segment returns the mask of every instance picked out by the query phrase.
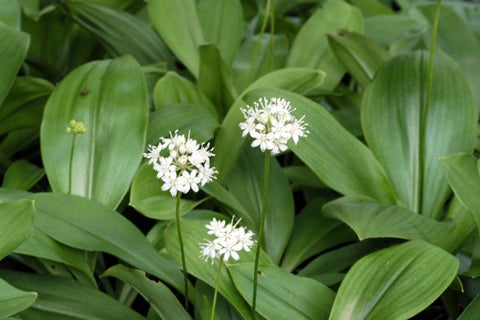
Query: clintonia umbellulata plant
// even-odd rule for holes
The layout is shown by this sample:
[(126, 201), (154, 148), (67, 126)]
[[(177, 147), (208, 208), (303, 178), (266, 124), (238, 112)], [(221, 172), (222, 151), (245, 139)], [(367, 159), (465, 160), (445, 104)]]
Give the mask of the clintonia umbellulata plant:
[[(480, 86), (478, 3), (460, 2), (390, 1), (258, 1), (218, 0), (70, 1), (3, 1), (0, 11), (0, 168), (3, 177), (0, 200), (0, 318), (55, 319), (216, 319), (398, 319), (427, 316), (476, 320), (479, 311), (478, 280), (478, 226), (480, 220), (477, 127)], [(169, 139), (184, 133), (185, 149), (208, 147), (189, 142), (188, 131), (192, 140), (209, 142), (216, 152), (207, 170), (216, 170), (215, 179), (203, 185), (194, 163), (171, 174), (173, 162), (185, 165), (184, 158), (167, 159), (169, 148), (158, 150), (158, 137)], [(288, 134), (278, 119), (266, 126), (263, 118), (244, 106), (271, 102), (272, 98), (290, 103), (293, 116), (309, 125), (290, 126), (291, 142), (283, 141)], [(224, 227), (244, 228), (249, 250), (233, 250), (226, 264), (218, 254), (225, 249), (205, 227), (213, 221), (226, 221)], [(72, 118), (83, 122), (88, 131), (77, 136), (64, 132)], [(154, 167), (142, 155), (148, 145), (166, 159)], [(256, 248), (247, 230), (259, 230)], [(293, 141), (299, 126), (310, 132)], [(265, 173), (269, 176), (268, 192), (263, 191)], [(267, 152), (273, 155), (265, 169)], [(191, 301), (188, 309), (179, 302)], [(231, 216), (241, 218), (242, 227)]]

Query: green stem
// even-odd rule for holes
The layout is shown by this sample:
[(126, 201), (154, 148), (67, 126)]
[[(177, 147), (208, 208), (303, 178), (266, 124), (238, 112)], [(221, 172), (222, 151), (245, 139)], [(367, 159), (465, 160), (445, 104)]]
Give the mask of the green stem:
[(274, 44), (275, 24), (275, 0), (272, 0), (271, 10), (270, 15), (270, 45), (269, 66), (269, 72), (273, 71), (274, 67)]
[(267, 0), (265, 17), (262, 24), (261, 28), (255, 47), (252, 57), (252, 59), (249, 71), (247, 78), (246, 84), (247, 86), (250, 82), (253, 75), (253, 71), (255, 67), (256, 59), (262, 36), (264, 33), (267, 25), (271, 4), (271, 0)]
[(76, 133), (73, 133), (72, 144), (70, 153), (69, 170), (68, 190), (67, 193), (71, 195), (72, 179), (73, 165), (73, 161), (75, 145), (76, 137)]
[(256, 301), (257, 296), (258, 276), (258, 270), (260, 254), (261, 249), (263, 241), (263, 235), (266, 213), (268, 195), (269, 179), (269, 172), (270, 156), (271, 154), (269, 149), (265, 153), (265, 160), (264, 179), (263, 192), (262, 205), (262, 209), (259, 229), (258, 234), (258, 240), (255, 258), (254, 271), (253, 295), (252, 298), (252, 319), (255, 319)]
[(176, 199), (176, 218), (177, 232), (178, 234), (180, 247), (182, 263), (184, 279), (185, 304), (185, 309), (189, 310), (188, 309), (189, 304), (188, 299), (188, 283), (187, 272), (186, 261), (185, 257), (183, 240), (181, 228), (180, 213), (179, 214), (180, 202), (182, 193), (178, 191)]
[(222, 268), (224, 255), (221, 255), (220, 260), (219, 267), (216, 278), (214, 294), (212, 307), (211, 316), (210, 320), (214, 320), (216, 304), (217, 300), (218, 290), (219, 282), (221, 274), (221, 270)]

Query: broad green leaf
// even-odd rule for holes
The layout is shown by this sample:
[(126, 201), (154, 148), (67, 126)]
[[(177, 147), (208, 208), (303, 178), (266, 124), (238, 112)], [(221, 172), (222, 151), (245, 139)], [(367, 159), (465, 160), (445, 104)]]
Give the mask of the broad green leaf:
[(237, 53), (242, 38), (243, 28), (243, 13), (241, 4), (239, 0), (202, 0), (197, 3), (198, 17), (201, 25), (205, 41), (216, 45), (220, 49), (221, 55), (227, 66), (230, 66)]
[(35, 292), (28, 292), (20, 290), (10, 285), (4, 280), (0, 279), (0, 318), (2, 319), (16, 314), (32, 305), (37, 298), (38, 294)]
[(181, 134), (188, 135), (189, 131), (191, 137), (201, 143), (206, 142), (213, 138), (214, 132), (219, 125), (217, 116), (203, 106), (186, 104), (176, 104), (163, 107), (151, 113), (149, 123), (147, 135), (147, 144), (158, 144), (160, 137), (167, 137), (178, 129)]
[(428, 307), (449, 285), (456, 275), (459, 265), (458, 260), (448, 253), (437, 247), (420, 240), (414, 240), (406, 243), (387, 248), (368, 255), (359, 260), (350, 270), (340, 286), (330, 316), (329, 320), (347, 320), (360, 319), (364, 320), (377, 319), (389, 319), (393, 320), (408, 319)]
[(0, 10), (0, 22), (1, 22), (10, 27), (15, 29), (19, 28), (20, 22), (20, 16), (21, 10), (19, 2), (15, 1), (5, 0), (0, 0), (0, 8), (2, 8), (2, 10)]
[(191, 318), (174, 295), (163, 283), (154, 281), (147, 278), (144, 272), (134, 269), (129, 269), (122, 265), (116, 265), (106, 270), (102, 275), (102, 277), (115, 277), (130, 285), (143, 296), (162, 319), (176, 319), (180, 320), (185, 319), (191, 319)]
[(241, 92), (248, 86), (257, 79), (274, 70), (284, 67), (287, 58), (288, 50), (288, 39), (283, 35), (275, 35), (272, 41), (270, 34), (262, 34), (249, 37), (245, 39), (232, 65), (233, 82), (238, 92)]
[(426, 22), (419, 18), (411, 16), (396, 14), (397, 15), (387, 14), (383, 15), (378, 15), (366, 18), (365, 21), (365, 32), (366, 36), (382, 46), (389, 46), (396, 42), (407, 39), (419, 36), (426, 31), (428, 26)]
[(480, 294), (478, 294), (467, 306), (457, 319), (458, 320), (475, 320), (477, 319), (480, 312)]
[(29, 237), (33, 230), (33, 221), (35, 210), (34, 203), (30, 200), (19, 200), (15, 201), (12, 201), (0, 203), (0, 261), (5, 257), (22, 243)]
[(291, 272), (305, 260), (321, 252), (346, 242), (350, 242), (356, 240), (356, 238), (349, 228), (339, 221), (332, 219), (326, 218), (322, 212), (323, 199), (318, 198), (308, 203), (308, 204), (299, 214), (295, 216), (295, 221), (291, 237), (282, 260), (281, 267), (287, 271)]
[(45, 171), (37, 166), (30, 163), (26, 159), (22, 159), (15, 162), (11, 165), (9, 167), (5, 173), (2, 185), (2, 187), (7, 188), (27, 190), (34, 186), (44, 175)]
[(166, 46), (161, 39), (146, 23), (127, 12), (86, 1), (73, 1), (71, 0), (66, 3), (72, 14), (74, 19), (78, 24), (98, 37), (112, 57), (116, 57), (130, 53), (141, 65), (163, 61), (173, 64), (173, 58)]
[[(138, 170), (133, 180), (130, 195), (130, 205), (147, 217), (154, 219), (165, 220), (174, 219), (176, 214), (176, 197), (172, 197), (169, 191), (162, 191), (161, 188), (163, 184), (162, 180), (156, 177), (156, 172), (151, 165), (143, 164)], [(192, 210), (203, 201), (191, 201), (182, 199), (180, 203), (180, 215), (183, 215)]]
[(338, 83), (341, 79), (345, 71), (344, 67), (337, 59), (328, 45), (327, 38), (327, 32), (338, 29), (344, 29), (361, 33), (364, 31), (364, 25), (362, 13), (356, 8), (343, 1), (329, 1), (324, 4), (323, 8), (318, 10), (307, 20), (298, 33), (293, 44), (288, 57), (287, 67), (304, 67), (320, 69), (326, 73), (326, 79), (322, 86), (326, 90), (332, 90)]
[[(58, 193), (67, 193), (71, 182), (71, 193), (94, 199), (115, 209), (126, 193), (142, 156), (147, 123), (148, 101), (144, 77), (141, 68), (133, 58), (126, 56), (118, 59), (92, 62), (81, 66), (68, 75), (54, 90), (47, 103), (41, 128), (41, 146), (42, 158), (49, 181), (53, 190)], [(65, 131), (71, 119), (84, 123), (87, 131), (77, 136), (75, 140), (71, 181), (69, 175), (70, 165), (70, 157), (73, 135)]]
[[(294, 216), (294, 203), (291, 188), (278, 163), (275, 159), (270, 159), (269, 181), (269, 185), (264, 233), (263, 247), (273, 262), (278, 264), (288, 243), (293, 226)], [(247, 226), (256, 232), (259, 228), (262, 206), (264, 175), (265, 157), (263, 153), (258, 150), (246, 149), (240, 158), (226, 182), (227, 188), (240, 202), (248, 212), (254, 214), (255, 224)]]
[(33, 144), (38, 140), (39, 133), (37, 128), (29, 128), (25, 129), (21, 129), (10, 132), (0, 143), (0, 153), (6, 157), (10, 157), (21, 150)]
[(381, 1), (375, 0), (350, 0), (349, 2), (351, 3), (362, 11), (363, 15), (366, 17), (374, 16), (382, 14), (393, 14), (394, 12), (390, 7), (385, 4), (380, 0)]
[(467, 83), (459, 66), (446, 55), (439, 53), (434, 56), (433, 71), (433, 81), (429, 106), (425, 106), (427, 91), (427, 78), (429, 59), (429, 53), (424, 50), (400, 55), (387, 62), (379, 71), (374, 80), (365, 92), (362, 104), (362, 122), (365, 138), (369, 146), (385, 170), (391, 182), (397, 201), (411, 211), (438, 219), (442, 214), (442, 208), (450, 192), (447, 180), (443, 174), (438, 157), (458, 152), (472, 152), (476, 133), (476, 110)]
[(45, 275), (38, 275), (21, 272), (17, 272), (5, 270), (0, 270), (0, 276), (16, 287), (26, 291), (37, 291), (38, 297), (32, 306), (28, 309), (20, 313), (21, 318), (25, 320), (46, 320), (50, 319), (61, 320), (102, 320), (106, 319), (113, 320), (127, 319), (138, 320), (144, 319), (142, 316), (114, 299), (98, 290), (86, 287), (72, 280), (61, 277)]
[(177, 265), (160, 255), (137, 228), (123, 216), (109, 208), (95, 201), (72, 195), (67, 195), (48, 193), (39, 193), (32, 196), (37, 208), (37, 214), (35, 220), (35, 226), (52, 238), (71, 247), (89, 251), (102, 251), (113, 255), (135, 267), (156, 276), (181, 291), (183, 287), (183, 279)]
[[(195, 310), (200, 315), (200, 319), (210, 319), (212, 308), (213, 297), (214, 293), (214, 289), (204, 282), (198, 279), (195, 286)], [(225, 319), (234, 320), (242, 320), (242, 318), (230, 304), (220, 295), (218, 295), (216, 304), (215, 313), (215, 320)]]
[(378, 69), (387, 58), (387, 53), (381, 46), (362, 35), (354, 32), (342, 31), (335, 33), (330, 33), (328, 36), (328, 42), (338, 60), (343, 64), (348, 72), (365, 88), (369, 85)]
[(251, 84), (247, 90), (240, 96), (230, 108), (218, 132), (215, 143), (215, 150), (216, 156), (213, 160), (214, 164), (219, 172), (217, 179), (219, 182), (223, 182), (230, 172), (239, 156), (245, 146), (245, 142), (241, 137), (241, 132), (238, 125), (244, 118), (239, 108), (244, 108), (247, 104), (244, 100), (243, 95), (251, 89), (268, 87), (279, 88), (296, 93), (304, 94), (319, 86), (323, 81), (325, 74), (321, 71), (305, 68), (288, 68), (271, 72), (265, 75)]
[(313, 172), (311, 169), (304, 165), (291, 165), (293, 166), (283, 167), (284, 174), (292, 183), (292, 189), (295, 189), (296, 187), (303, 186), (324, 189), (328, 188)]
[[(320, 283), (314, 280), (294, 275), (276, 266), (260, 266), (259, 270), (261, 273), (258, 279), (258, 287), (257, 291), (258, 299), (257, 312), (268, 320), (287, 319), (294, 319), (298, 320), (309, 319), (326, 319), (329, 313), (335, 297), (335, 293)], [(245, 299), (250, 303), (252, 299), (253, 275), (252, 276), (253, 263), (242, 263), (230, 266), (229, 265), (228, 269), (237, 288)]]
[(150, 0), (147, 6), (150, 19), (157, 31), (169, 47), (178, 58), (195, 77), (198, 77), (200, 56), (199, 55), (198, 46), (205, 43), (197, 13), (194, 0), (178, 0), (174, 1), (166, 0)]
[[(213, 240), (212, 236), (207, 234), (208, 229), (204, 226), (210, 222), (203, 220), (181, 219), (182, 230), (188, 230), (188, 232), (183, 232), (183, 240), (188, 273), (205, 282), (214, 288), (219, 265), (217, 260), (212, 264), (203, 260), (199, 255), (201, 250), (200, 243), (204, 243), (206, 239)], [(220, 281), (218, 288), (220, 294), (234, 306), (245, 319), (251, 318), (251, 310), (250, 308), (236, 289), (226, 268), (222, 268)], [(166, 247), (168, 251), (177, 261), (181, 261), (179, 242), (176, 226), (173, 222), (166, 231), (165, 237)], [(239, 262), (254, 262), (255, 256), (256, 245), (248, 252), (239, 252), (240, 258)], [(266, 265), (270, 263), (266, 255), (262, 254), (260, 258), (260, 263)], [(227, 217), (222, 220), (230, 220)], [(227, 266), (233, 261), (227, 262)]]
[(218, 116), (216, 107), (213, 104), (199, 88), (189, 80), (181, 76), (174, 72), (169, 72), (157, 82), (154, 89), (154, 105), (157, 110), (173, 104), (181, 104), (198, 105), (209, 111), (213, 114)]
[(18, 31), (0, 22), (0, 42), (2, 45), (0, 51), (0, 70), (2, 70), (0, 78), (0, 106), (14, 82), (18, 71), (26, 56), (29, 45), (30, 39), (29, 35), (23, 32)]
[(216, 45), (208, 44), (199, 47), (200, 59), (198, 83), (199, 88), (203, 90), (213, 103), (221, 116), (223, 118), (228, 108), (234, 101), (237, 95), (233, 86), (229, 70), (224, 62)]
[(468, 208), (472, 214), (478, 229), (480, 230), (480, 198), (478, 197), (480, 190), (480, 177), (478, 167), (478, 160), (473, 155), (460, 153), (440, 158), (440, 161), (449, 183), (455, 194), (464, 206)]
[(355, 199), (344, 197), (329, 203), (325, 205), (323, 209), (327, 217), (339, 219), (351, 227), (356, 233), (360, 240), (371, 238), (397, 238), (410, 240), (417, 239), (421, 239), (442, 247), (449, 245), (444, 241), (449, 238), (445, 236), (453, 232), (455, 228), (455, 224), (450, 221), (446, 222), (440, 222), (429, 217), (415, 213), (403, 207), (395, 205), (386, 207), (375, 203), (363, 202), (359, 202)]
[[(465, 21), (458, 16), (452, 9), (446, 6), (442, 6), (438, 24), (437, 36), (436, 41), (436, 45), (445, 52), (460, 65), (466, 78), (471, 90), (478, 110), (480, 110), (480, 66), (477, 58), (480, 54), (480, 41), (470, 29), (466, 26)], [(435, 10), (436, 5), (426, 5), (418, 7), (430, 24), (433, 25)], [(425, 34), (425, 42), (428, 47), (431, 42), (431, 30)]]
[(389, 183), (382, 168), (371, 151), (344, 128), (320, 105), (297, 94), (277, 89), (259, 89), (250, 91), (245, 96), (245, 101), (256, 101), (262, 97), (281, 97), (291, 102), (291, 105), (295, 108), (294, 115), (298, 118), (305, 116), (304, 120), (308, 125), (309, 135), (300, 139), (297, 145), (289, 142), (289, 148), (323, 181), (331, 188), (345, 195), (361, 195), (369, 197), (386, 204), (392, 204), (392, 196)]

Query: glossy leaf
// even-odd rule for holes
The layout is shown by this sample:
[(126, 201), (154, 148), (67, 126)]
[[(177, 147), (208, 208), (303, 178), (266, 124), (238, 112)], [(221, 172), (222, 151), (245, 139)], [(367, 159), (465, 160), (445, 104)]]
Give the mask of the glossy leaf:
[(148, 105), (145, 82), (142, 70), (136, 61), (130, 57), (126, 56), (113, 60), (108, 60), (88, 63), (78, 68), (62, 81), (51, 95), (46, 106), (41, 129), (41, 144), (42, 158), (48, 178), (53, 190), (58, 193), (67, 193), (69, 184), (70, 155), (73, 135), (66, 132), (66, 128), (72, 119), (83, 122), (86, 128), (86, 133), (78, 135), (75, 141), (75, 149), (72, 165), (72, 193), (96, 200), (113, 208), (117, 206), (127, 191), (142, 155), (146, 132)]
[(389, 46), (396, 42), (409, 38), (421, 36), (427, 29), (428, 25), (424, 20), (417, 17), (406, 15), (398, 15), (386, 14), (384, 15), (378, 15), (366, 18), (365, 21), (365, 34), (377, 43), (384, 46)]
[(18, 71), (26, 56), (30, 39), (28, 34), (16, 30), (0, 22), (0, 42), (2, 46), (0, 50), (0, 70), (2, 70), (0, 81), (0, 106), (14, 82)]
[(231, 64), (237, 53), (242, 38), (243, 26), (243, 14), (241, 4), (239, 0), (202, 0), (197, 3), (197, 8), (199, 20), (201, 25), (205, 41), (216, 45), (220, 49), (221, 55), (227, 66)]
[[(172, 197), (170, 192), (160, 190), (163, 184), (162, 180), (156, 177), (156, 171), (154, 171), (151, 165), (143, 164), (139, 169), (133, 180), (130, 195), (130, 205), (146, 216), (153, 219), (166, 220), (174, 219), (176, 214), (176, 197)], [(192, 210), (203, 201), (193, 201), (182, 199), (180, 203), (180, 215), (183, 215)]]
[[(320, 283), (314, 280), (297, 276), (290, 273), (276, 266), (260, 266), (259, 270), (261, 273), (258, 279), (258, 300), (257, 311), (264, 317), (269, 320), (284, 319), (325, 319), (328, 315), (334, 299), (335, 293)], [(252, 263), (241, 263), (227, 267), (236, 286), (244, 298), (251, 304), (252, 285), (253, 287)]]
[(148, 12), (152, 23), (160, 35), (172, 51), (194, 76), (198, 76), (200, 59), (199, 57), (198, 46), (205, 43), (201, 27), (195, 6), (194, 0), (180, 0), (176, 1), (162, 0), (152, 0), (148, 2)]
[(17, 272), (5, 270), (0, 270), (0, 276), (16, 287), (23, 290), (34, 291), (38, 292), (38, 298), (30, 308), (20, 313), (21, 319), (28, 320), (45, 320), (49, 319), (64, 320), (78, 319), (99, 320), (108, 319), (115, 320), (126, 319), (139, 320), (144, 319), (141, 315), (117, 301), (111, 297), (95, 289), (89, 288), (69, 279), (61, 277), (45, 275), (38, 275), (21, 272)]
[(109, 53), (114, 57), (130, 54), (141, 64), (157, 63), (163, 61), (173, 64), (173, 58), (166, 46), (161, 39), (146, 23), (129, 13), (102, 5), (89, 2), (90, 1), (68, 1), (66, 4), (71, 11), (76, 22), (84, 28), (97, 36), (101, 41)]
[(320, 69), (327, 74), (325, 81), (322, 86), (326, 90), (332, 90), (338, 83), (341, 79), (345, 71), (344, 67), (337, 59), (328, 45), (327, 38), (327, 32), (338, 29), (344, 29), (361, 33), (364, 31), (363, 18), (360, 10), (342, 1), (330, 1), (324, 4), (323, 8), (318, 10), (307, 20), (298, 33), (293, 44), (288, 57), (287, 67), (304, 67)]
[(7, 188), (27, 190), (34, 186), (45, 174), (45, 172), (43, 169), (36, 166), (23, 159), (15, 162), (11, 165), (9, 167), (5, 173), (3, 182), (1, 187)]
[(33, 219), (35, 211), (34, 203), (30, 200), (19, 200), (15, 201), (12, 201), (0, 203), (0, 261), (29, 237), (33, 230)]
[(143, 296), (162, 319), (175, 319), (182, 320), (191, 318), (174, 295), (163, 283), (150, 280), (145, 275), (145, 273), (139, 270), (127, 268), (121, 265), (115, 265), (104, 272), (102, 277), (115, 277), (129, 284)]
[(32, 195), (38, 210), (35, 221), (35, 226), (52, 238), (71, 247), (89, 251), (102, 251), (113, 255), (119, 258), (135, 267), (154, 275), (180, 290), (183, 286), (183, 279), (177, 265), (160, 255), (152, 246), (141, 232), (130, 222), (120, 214), (97, 202), (76, 196), (46, 193)]
[(417, 239), (421, 239), (440, 246), (444, 246), (449, 244), (444, 240), (448, 239), (445, 235), (452, 233), (455, 228), (455, 224), (449, 221), (445, 222), (440, 222), (433, 219), (410, 211), (400, 206), (390, 206), (386, 207), (375, 203), (359, 202), (355, 199), (346, 197), (329, 203), (324, 206), (324, 213), (329, 217), (339, 219), (351, 227), (356, 233), (360, 240), (371, 238), (397, 238), (410, 240)]
[(478, 167), (478, 161), (472, 154), (460, 154), (462, 153), (440, 158), (440, 161), (449, 183), (458, 198), (464, 206), (468, 208), (473, 215), (476, 225), (480, 230), (480, 200), (478, 196), (480, 189), (480, 177)]
[(438, 219), (442, 214), (441, 209), (450, 192), (448, 184), (442, 172), (438, 157), (458, 152), (469, 152), (473, 150), (476, 128), (476, 110), (467, 83), (459, 66), (444, 54), (437, 53), (434, 58), (433, 71), (433, 82), (429, 106), (425, 106), (427, 92), (428, 52), (417, 51), (400, 55), (389, 61), (380, 69), (371, 85), (366, 90), (362, 103), (362, 123), (366, 140), (371, 149), (386, 171), (398, 201), (411, 211)]
[[(291, 188), (278, 163), (274, 158), (270, 160), (268, 203), (267, 207), (264, 231), (264, 238), (263, 247), (271, 259), (275, 264), (279, 263), (289, 239), (292, 230), (294, 218), (294, 203)], [(259, 226), (262, 207), (263, 189), (263, 183), (265, 160), (264, 154), (260, 151), (249, 148), (244, 151), (232, 173), (226, 183), (227, 188), (236, 197), (249, 213), (255, 214), (255, 226), (247, 226), (256, 232)]]
[(457, 259), (441, 249), (420, 240), (414, 240), (369, 254), (358, 261), (350, 270), (340, 286), (330, 316), (329, 320), (378, 319), (388, 319), (397, 320), (410, 318), (424, 309), (440, 296), (453, 280), (460, 264)]
[(230, 78), (230, 72), (222, 58), (217, 47), (209, 44), (200, 46), (199, 50), (200, 56), (200, 61), (198, 82), (199, 88), (203, 90), (217, 108), (218, 112), (222, 117), (236, 98), (236, 93)]
[(38, 296), (36, 292), (28, 292), (20, 290), (10, 285), (4, 280), (0, 279), (0, 318), (5, 319), (6, 317), (14, 315), (27, 308), (34, 303)]
[(362, 35), (354, 32), (340, 31), (337, 33), (330, 33), (328, 36), (328, 42), (338, 60), (343, 64), (348, 72), (365, 88), (369, 85), (378, 69), (387, 58), (387, 53), (381, 46)]
[(295, 217), (295, 222), (291, 237), (282, 260), (281, 268), (291, 272), (302, 262), (316, 254), (334, 247), (346, 242), (350, 242), (356, 240), (356, 236), (352, 233), (350, 229), (339, 221), (332, 219), (326, 218), (322, 212), (323, 199), (318, 198), (308, 203), (306, 207)]
[[(188, 273), (205, 282), (214, 288), (219, 265), (217, 260), (212, 264), (203, 260), (200, 256), (200, 243), (206, 242), (206, 239), (213, 240), (212, 236), (207, 234), (208, 229), (204, 226), (210, 221), (200, 220), (182, 219), (182, 229), (189, 231), (183, 233), (183, 238), (186, 261)], [(251, 318), (251, 312), (250, 308), (236, 289), (226, 268), (222, 268), (220, 281), (218, 289), (220, 294), (234, 306), (245, 319)], [(167, 230), (165, 235), (166, 247), (168, 251), (177, 261), (181, 261), (180, 251), (177, 231), (174, 223), (172, 223)], [(255, 245), (250, 252), (243, 251), (239, 253), (240, 257), (240, 262), (253, 262), (256, 248)], [(267, 265), (271, 263), (263, 253), (260, 258), (260, 263)], [(225, 217), (223, 220), (231, 220)], [(233, 260), (227, 263), (228, 266)]]

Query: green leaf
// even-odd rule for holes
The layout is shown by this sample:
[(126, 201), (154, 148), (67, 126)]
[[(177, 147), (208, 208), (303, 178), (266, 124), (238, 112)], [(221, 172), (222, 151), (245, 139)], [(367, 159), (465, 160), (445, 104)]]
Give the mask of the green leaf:
[(327, 32), (338, 29), (343, 29), (363, 33), (364, 27), (363, 17), (360, 10), (350, 5), (343, 1), (329, 1), (324, 4), (323, 8), (318, 10), (307, 20), (298, 33), (292, 45), (287, 62), (287, 66), (292, 67), (304, 67), (320, 69), (326, 73), (326, 79), (322, 86), (326, 90), (332, 90), (338, 83), (341, 79), (345, 71), (344, 67), (337, 59), (328, 45), (327, 38)]
[(468, 208), (472, 214), (478, 229), (480, 230), (480, 200), (478, 196), (480, 189), (480, 177), (478, 167), (479, 162), (473, 155), (460, 153), (440, 158), (440, 162), (446, 175), (447, 179), (455, 194), (464, 206)]
[(445, 239), (449, 239), (445, 235), (452, 233), (455, 228), (455, 224), (451, 222), (440, 222), (429, 217), (418, 214), (408, 210), (400, 206), (390, 206), (386, 207), (375, 203), (371, 203), (359, 202), (355, 199), (344, 197), (329, 203), (325, 205), (323, 209), (327, 217), (339, 219), (351, 227), (356, 233), (360, 240), (371, 238), (397, 238), (410, 240), (417, 239), (421, 239), (442, 247), (448, 245)]
[(211, 113), (218, 116), (216, 107), (213, 104), (199, 88), (189, 80), (181, 76), (174, 72), (169, 72), (157, 82), (154, 89), (154, 105), (157, 110), (173, 104), (185, 104), (202, 106)]
[(198, 17), (201, 25), (205, 41), (216, 45), (220, 49), (221, 55), (227, 66), (231, 64), (236, 55), (241, 42), (243, 30), (243, 14), (241, 2), (237, 0), (200, 0), (197, 4)]
[(200, 61), (198, 82), (199, 88), (203, 90), (217, 108), (219, 114), (223, 117), (229, 107), (234, 101), (237, 94), (236, 93), (230, 78), (230, 72), (222, 58), (216, 45), (209, 44), (200, 46), (199, 50), (200, 54)]
[(318, 198), (308, 203), (306, 207), (295, 217), (295, 222), (291, 237), (282, 260), (281, 268), (291, 272), (305, 260), (321, 252), (339, 245), (346, 242), (350, 242), (356, 240), (355, 236), (348, 227), (336, 220), (327, 218), (322, 214), (322, 206), (324, 203), (323, 199)]
[(39, 193), (32, 196), (38, 209), (35, 221), (35, 226), (52, 238), (71, 247), (89, 251), (103, 251), (119, 258), (135, 267), (158, 277), (181, 291), (183, 287), (183, 279), (177, 265), (159, 254), (137, 228), (123, 216), (109, 208), (95, 201), (72, 195), (68, 195), (48, 193)]
[(33, 230), (33, 219), (35, 211), (34, 203), (30, 200), (19, 200), (15, 201), (0, 203), (0, 261), (5, 257), (22, 243), (29, 237)]
[(9, 167), (5, 173), (2, 185), (2, 187), (7, 188), (27, 190), (34, 186), (45, 174), (44, 170), (28, 162), (27, 160), (22, 159), (15, 162), (11, 165)]
[(467, 306), (457, 319), (458, 320), (476, 320), (478, 317), (479, 312), (480, 314), (480, 294), (478, 294)]
[(424, 20), (414, 16), (385, 14), (386, 15), (378, 15), (366, 18), (365, 21), (365, 35), (375, 42), (383, 46), (389, 46), (396, 42), (407, 39), (419, 36), (427, 30), (428, 26)]
[(191, 0), (179, 0), (175, 1), (165, 0), (150, 0), (147, 6), (150, 19), (157, 31), (173, 52), (178, 58), (195, 77), (198, 77), (200, 59), (198, 50), (198, 46), (205, 43), (195, 5), (195, 1)]
[(86, 287), (72, 280), (61, 277), (45, 275), (38, 275), (21, 272), (17, 272), (5, 270), (0, 270), (0, 276), (19, 289), (38, 292), (38, 297), (34, 304), (28, 309), (20, 313), (21, 318), (25, 320), (46, 320), (50, 319), (61, 320), (71, 320), (75, 319), (82, 320), (101, 320), (108, 319), (115, 320), (126, 319), (139, 320), (144, 319), (141, 315), (132, 310), (111, 297), (98, 290)]
[(50, 97), (46, 106), (41, 129), (41, 146), (42, 158), (49, 181), (53, 190), (58, 193), (67, 193), (69, 184), (70, 155), (72, 146), (72, 134), (66, 132), (67, 124), (73, 119), (84, 123), (87, 131), (77, 136), (75, 142), (75, 150), (72, 163), (71, 193), (97, 200), (115, 209), (127, 191), (142, 156), (148, 117), (148, 100), (143, 72), (137, 62), (129, 56), (116, 59), (93, 62), (83, 65), (72, 72), (58, 85)]
[(29, 45), (30, 39), (29, 35), (9, 27), (1, 22), (0, 23), (0, 42), (2, 45), (0, 51), (0, 70), (2, 70), (0, 81), (0, 106), (2, 103), (14, 82), (18, 71), (26, 56)]
[(472, 152), (475, 140), (476, 124), (476, 111), (467, 83), (459, 66), (446, 55), (439, 53), (435, 55), (433, 66), (433, 81), (429, 106), (425, 107), (427, 91), (427, 79), (429, 55), (425, 50), (400, 55), (389, 61), (380, 69), (371, 85), (366, 90), (362, 104), (362, 122), (365, 138), (372, 151), (385, 169), (399, 203), (411, 211), (438, 219), (442, 214), (443, 205), (450, 192), (447, 180), (442, 173), (438, 157), (458, 152)]
[(350, 270), (340, 286), (330, 316), (329, 320), (378, 319), (386, 319), (397, 320), (410, 318), (430, 305), (449, 285), (456, 275), (459, 265), (458, 260), (448, 253), (437, 247), (420, 240), (414, 240), (369, 254), (358, 261)]
[(26, 292), (18, 289), (10, 285), (4, 280), (0, 279), (0, 318), (2, 319), (16, 314), (32, 305), (38, 296), (36, 292)]
[(384, 1), (372, 0), (350, 0), (350, 4), (351, 3), (361, 10), (363, 14), (365, 17), (374, 16), (382, 14), (393, 14), (394, 12), (390, 7), (385, 4), (384, 5)]
[[(289, 241), (294, 219), (294, 203), (291, 188), (278, 163), (274, 158), (270, 160), (269, 186), (264, 233), (263, 247), (273, 262), (278, 264)], [(258, 150), (246, 149), (240, 158), (226, 182), (227, 187), (232, 194), (236, 197), (249, 213), (254, 214), (255, 224), (247, 226), (251, 229), (257, 231), (259, 226), (262, 207), (263, 189), (263, 183), (265, 160), (265, 155)]]
[(381, 46), (362, 35), (354, 32), (342, 31), (344, 30), (328, 34), (328, 42), (338, 60), (343, 64), (348, 72), (359, 82), (361, 86), (365, 88), (369, 85), (378, 69), (387, 58), (387, 53)]
[(130, 54), (141, 64), (156, 63), (160, 61), (165, 61), (173, 65), (173, 58), (166, 46), (161, 39), (146, 23), (127, 12), (86, 1), (74, 1), (70, 0), (66, 4), (72, 13), (75, 21), (82, 27), (96, 35), (101, 41), (109, 53), (114, 57)]
[[(189, 232), (183, 232), (183, 239), (186, 262), (188, 272), (197, 278), (207, 283), (212, 287), (215, 287), (216, 276), (218, 271), (219, 263), (216, 259), (212, 265), (199, 257), (201, 249), (199, 245), (207, 240), (205, 239), (213, 240), (212, 236), (207, 234), (208, 229), (204, 226), (210, 222), (203, 220), (182, 219), (182, 229)], [(234, 306), (245, 319), (251, 318), (251, 309), (246, 303), (235, 287), (226, 268), (222, 268), (220, 281), (218, 288), (220, 294)], [(173, 222), (167, 229), (165, 235), (166, 249), (177, 261), (181, 261), (179, 242), (176, 226)], [(256, 245), (249, 252), (240, 251), (240, 262), (254, 262), (255, 256)], [(260, 258), (260, 263), (266, 264), (270, 263), (266, 255), (262, 254)], [(225, 217), (224, 220), (230, 220)]]
[[(156, 172), (151, 165), (145, 164), (139, 168), (133, 180), (130, 195), (130, 205), (146, 216), (153, 219), (166, 220), (174, 219), (176, 214), (176, 197), (172, 197), (170, 192), (160, 190), (163, 184), (162, 180), (156, 177)], [(184, 215), (192, 210), (206, 199), (199, 201), (191, 201), (183, 199), (180, 202), (180, 215)]]
[(18, 28), (16, 27), (20, 25), (20, 23), (21, 10), (19, 2), (15, 1), (4, 0), (0, 0), (0, 6), (2, 9), (0, 12), (0, 21), (6, 25), (12, 28)]
[(121, 265), (116, 265), (106, 270), (102, 275), (102, 277), (115, 277), (130, 285), (143, 296), (162, 319), (176, 319), (180, 320), (185, 319), (191, 319), (191, 318), (174, 295), (163, 283), (150, 280), (145, 275), (145, 273), (139, 270), (127, 268)]
[[(276, 266), (260, 266), (259, 272), (261, 272), (258, 278), (258, 302), (257, 311), (264, 317), (269, 320), (286, 319), (294, 319), (298, 320), (309, 319), (325, 319), (327, 318), (334, 300), (335, 293), (320, 283), (314, 280), (293, 275), (290, 273)], [(252, 299), (253, 276), (252, 272), (253, 268), (253, 263), (242, 263), (227, 267), (237, 288), (245, 299), (250, 303)]]

